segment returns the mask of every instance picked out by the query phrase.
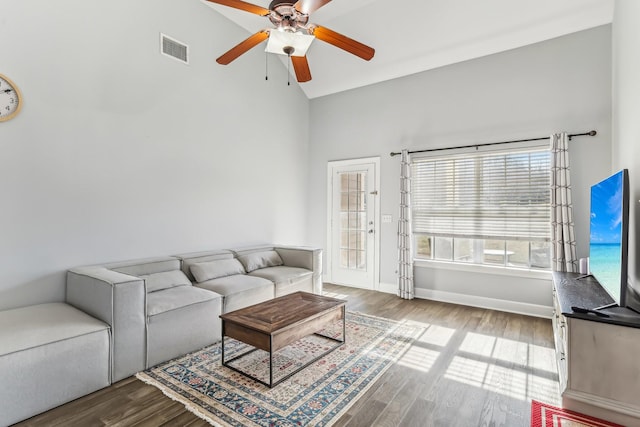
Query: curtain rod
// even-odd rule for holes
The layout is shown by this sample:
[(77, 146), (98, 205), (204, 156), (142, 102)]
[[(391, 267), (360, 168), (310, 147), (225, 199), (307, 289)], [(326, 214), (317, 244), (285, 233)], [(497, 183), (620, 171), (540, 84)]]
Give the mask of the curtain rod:
[[(544, 140), (548, 140), (550, 137), (541, 137), (539, 138), (534, 138), (517, 140), (498, 142), (478, 144), (469, 145), (452, 147), (448, 147), (431, 149), (417, 150), (408, 152), (409, 154), (429, 152), (448, 150), (456, 149), (469, 148), (476, 148), (486, 146), (506, 144), (524, 142)], [(594, 136), (598, 133), (594, 130), (588, 132), (575, 134), (568, 134), (569, 139), (570, 141), (573, 137), (582, 136)], [(402, 154), (399, 152), (391, 152), (390, 155), (392, 157)]]

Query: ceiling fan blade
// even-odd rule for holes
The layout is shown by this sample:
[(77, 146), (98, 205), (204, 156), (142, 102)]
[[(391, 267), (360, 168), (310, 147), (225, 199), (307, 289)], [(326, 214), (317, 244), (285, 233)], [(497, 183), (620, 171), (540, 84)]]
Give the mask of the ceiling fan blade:
[(301, 83), (310, 81), (312, 79), (311, 74), (306, 56), (291, 56), (291, 60), (293, 65), (297, 80), (297, 81)]
[(234, 60), (249, 50), (262, 42), (268, 38), (269, 34), (268, 30), (263, 30), (259, 32), (254, 34), (234, 47), (215, 60), (222, 65), (227, 65)]
[(317, 38), (355, 55), (367, 61), (372, 59), (375, 53), (374, 49), (361, 43), (325, 27), (319, 26), (312, 26), (310, 33), (312, 34)]
[(314, 12), (331, 1), (332, 0), (298, 0), (294, 6), (297, 11), (304, 14), (310, 14)]
[(266, 16), (270, 14), (270, 10), (250, 3), (239, 0), (207, 0), (207, 1), (218, 4), (234, 8), (245, 11), (262, 16)]

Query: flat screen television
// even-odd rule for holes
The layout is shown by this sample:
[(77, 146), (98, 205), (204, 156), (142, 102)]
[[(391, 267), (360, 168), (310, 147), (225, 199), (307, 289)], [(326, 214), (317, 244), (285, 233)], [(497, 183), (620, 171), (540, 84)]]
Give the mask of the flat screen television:
[(589, 265), (589, 272), (616, 302), (610, 306), (618, 305), (626, 308), (628, 247), (629, 213), (629, 185), (628, 170), (624, 169), (591, 186)]

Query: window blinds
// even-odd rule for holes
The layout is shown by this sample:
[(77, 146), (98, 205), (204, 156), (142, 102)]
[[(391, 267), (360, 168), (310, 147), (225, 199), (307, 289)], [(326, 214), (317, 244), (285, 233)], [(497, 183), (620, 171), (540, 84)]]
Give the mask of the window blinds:
[(412, 159), (413, 232), (436, 236), (510, 240), (548, 241), (550, 236), (550, 154), (547, 148), (530, 148), (530, 149), (453, 155), (440, 157), (420, 157)]

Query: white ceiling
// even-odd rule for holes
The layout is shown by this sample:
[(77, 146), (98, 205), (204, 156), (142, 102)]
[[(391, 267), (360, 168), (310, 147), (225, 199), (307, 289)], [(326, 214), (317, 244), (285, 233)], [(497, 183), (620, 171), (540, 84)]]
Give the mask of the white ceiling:
[[(519, 47), (613, 22), (614, 0), (350, 0), (334, 0), (311, 15), (310, 22), (324, 26), (357, 40), (376, 49), (375, 57), (368, 62), (316, 39), (307, 53), (313, 80), (300, 85), (308, 98), (323, 96)], [(201, 0), (206, 4), (247, 30), (247, 36), (272, 25), (267, 18)], [(271, 0), (252, 0), (251, 3), (267, 8)], [(230, 41), (229, 48), (240, 42)], [(243, 66), (234, 62), (227, 66)]]

